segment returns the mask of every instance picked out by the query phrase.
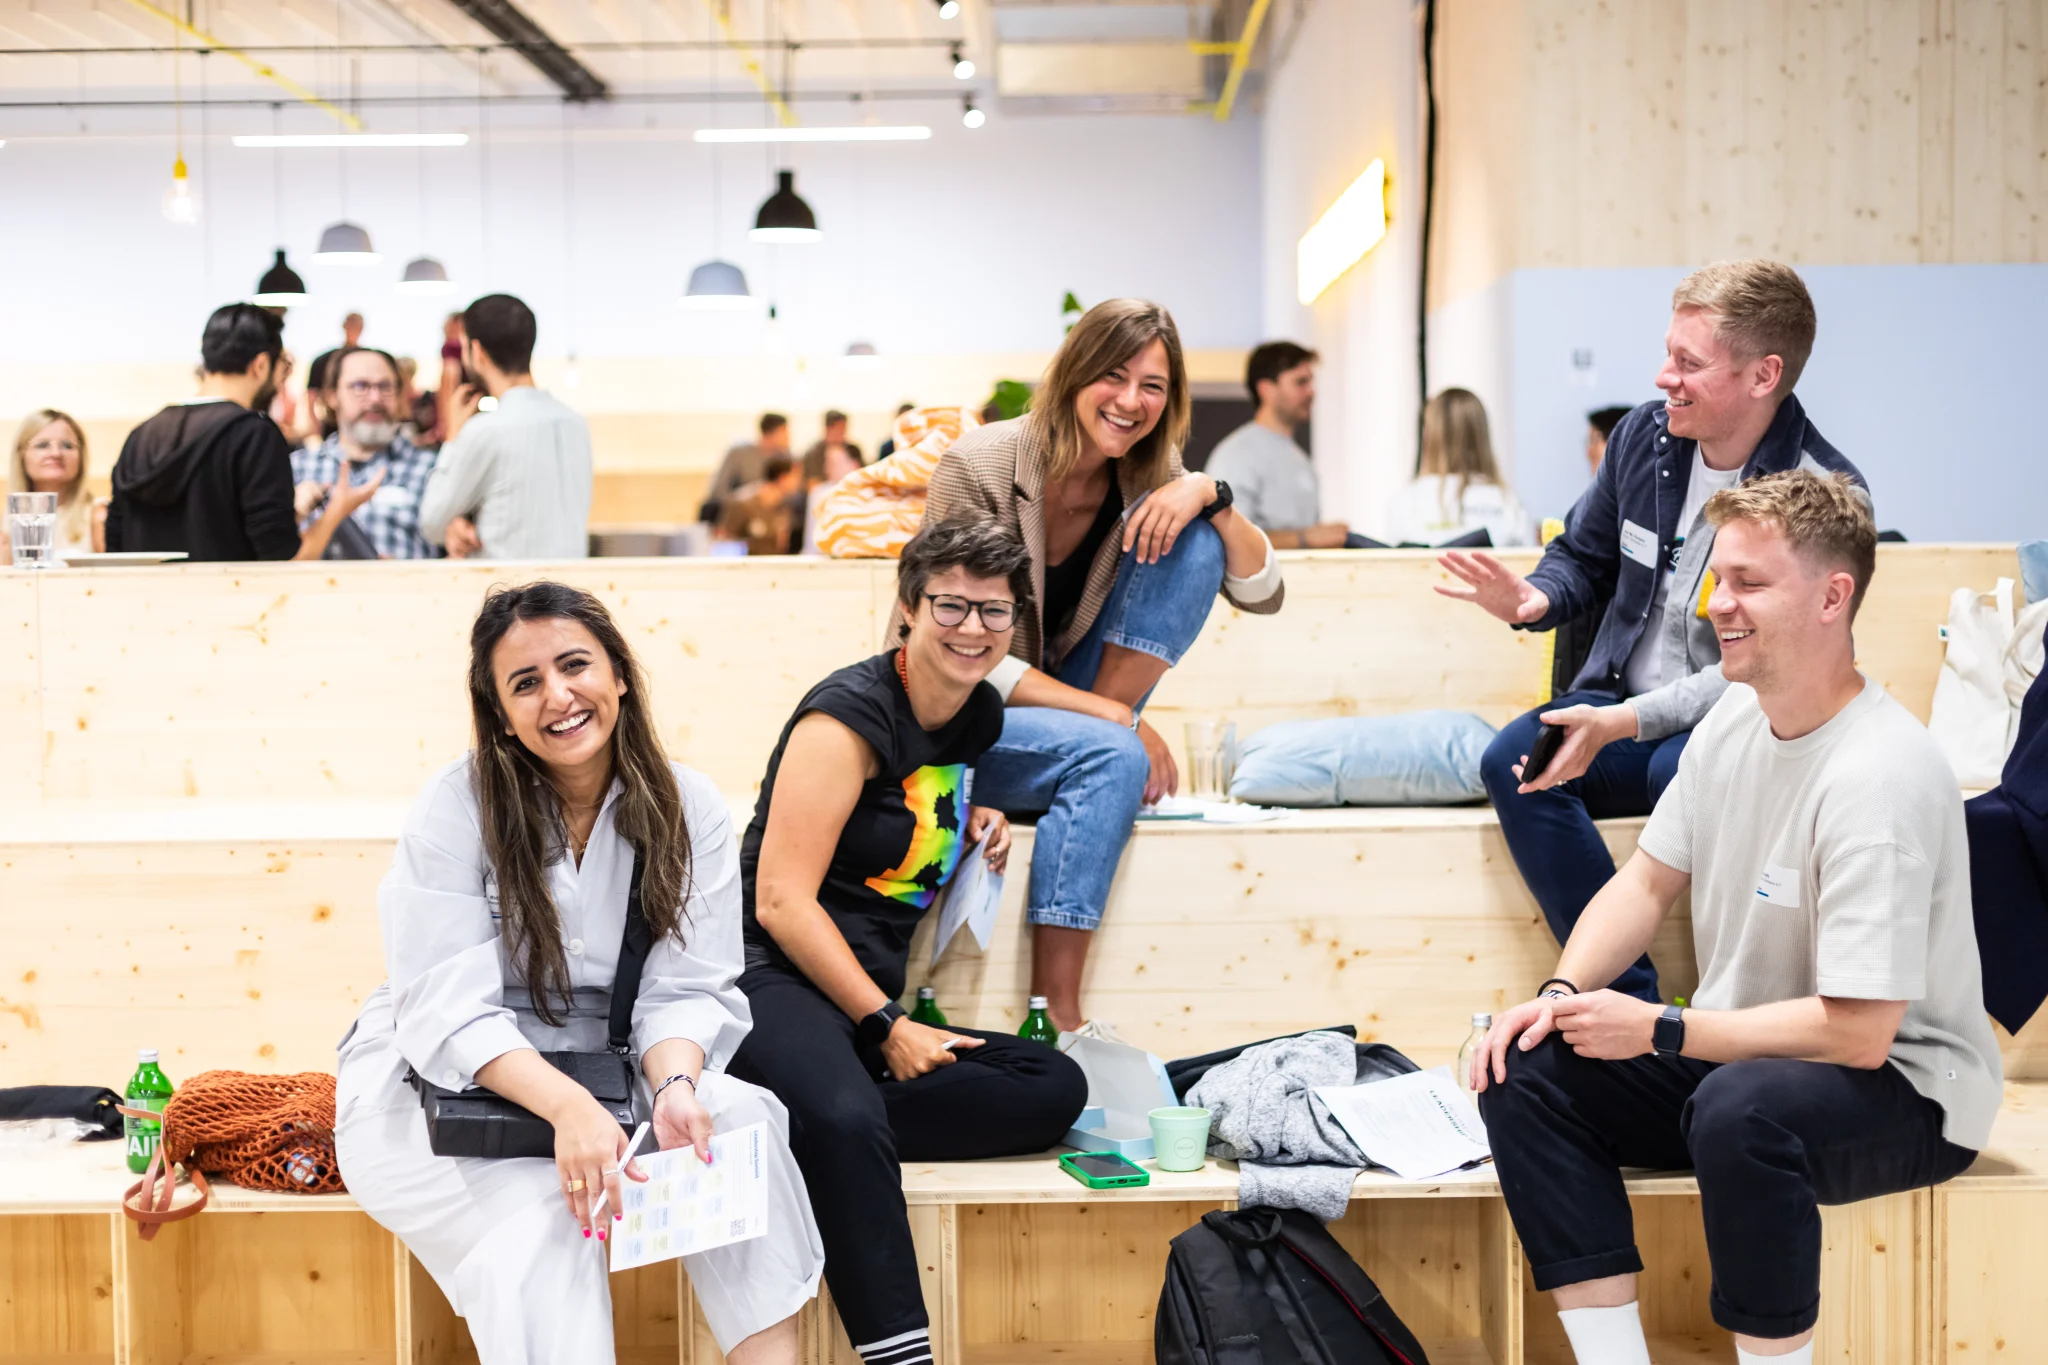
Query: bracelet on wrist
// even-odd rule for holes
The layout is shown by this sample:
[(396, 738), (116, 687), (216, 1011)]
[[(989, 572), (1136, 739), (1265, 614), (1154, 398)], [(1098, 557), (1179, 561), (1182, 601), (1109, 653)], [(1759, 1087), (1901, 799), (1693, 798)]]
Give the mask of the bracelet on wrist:
[(680, 1081), (688, 1083), (693, 1094), (697, 1091), (697, 1081), (687, 1073), (677, 1073), (666, 1078), (655, 1088), (652, 1098), (658, 1101), (663, 1091), (674, 1083)]
[[(1581, 993), (1576, 984), (1562, 977), (1552, 977), (1540, 984), (1537, 993), (1538, 999), (1547, 996), (1576, 995)], [(1552, 991), (1552, 986), (1561, 986), (1566, 988), (1562, 991)]]

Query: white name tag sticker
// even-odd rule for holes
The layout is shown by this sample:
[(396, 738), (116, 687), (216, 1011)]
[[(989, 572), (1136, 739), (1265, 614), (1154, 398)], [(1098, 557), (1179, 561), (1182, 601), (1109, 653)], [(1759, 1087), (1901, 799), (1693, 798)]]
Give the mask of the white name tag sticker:
[(1621, 546), (1625, 557), (1653, 570), (1658, 569), (1658, 538), (1655, 532), (1625, 518), (1621, 531)]
[(1801, 907), (1801, 880), (1797, 870), (1768, 864), (1762, 871), (1756, 893), (1758, 897), (1776, 905), (1796, 909)]

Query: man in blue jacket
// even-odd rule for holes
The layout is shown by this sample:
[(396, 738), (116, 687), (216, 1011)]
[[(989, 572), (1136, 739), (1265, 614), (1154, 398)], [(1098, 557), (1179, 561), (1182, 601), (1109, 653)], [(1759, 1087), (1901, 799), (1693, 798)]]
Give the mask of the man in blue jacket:
[[(1724, 692), (1719, 636), (1704, 607), (1713, 589), (1708, 564), (1714, 534), (1700, 513), (1711, 494), (1754, 477), (1799, 468), (1863, 477), (1812, 425), (1792, 391), (1813, 346), (1817, 322), (1812, 300), (1795, 270), (1774, 261), (1752, 260), (1712, 264), (1689, 275), (1674, 291), (1666, 361), (1655, 382), (1667, 397), (1639, 406), (1615, 427), (1600, 471), (1535, 569), (1524, 579), (1485, 553), (1450, 551), (1439, 561), (1459, 582), (1436, 591), (1475, 604), (1518, 629), (1546, 631), (1608, 603), (1589, 655), (1568, 693), (1504, 726), (1484, 755), (1481, 772), (1516, 863), (1562, 945), (1593, 895), (1615, 874), (1614, 862), (1593, 821), (1648, 813), (1675, 773), (1687, 736)], [(1646, 954), (1611, 986), (1650, 1001), (1659, 999), (1655, 970)], [(1546, 723), (1565, 728), (1563, 744), (1542, 772), (1524, 772), (1524, 761)]]

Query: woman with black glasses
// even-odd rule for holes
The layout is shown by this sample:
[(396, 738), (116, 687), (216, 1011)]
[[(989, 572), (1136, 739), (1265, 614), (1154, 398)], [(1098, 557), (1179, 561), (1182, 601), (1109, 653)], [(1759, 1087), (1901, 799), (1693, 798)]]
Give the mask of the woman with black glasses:
[(966, 856), (1003, 868), (1011, 834), (1002, 813), (970, 805), (974, 764), (1001, 734), (1005, 707), (986, 677), (1006, 653), (1018, 610), (1030, 597), (1028, 555), (1021, 541), (990, 519), (929, 524), (905, 547), (899, 563), (899, 647), (838, 671), (813, 688), (797, 707), (771, 757), (741, 853), (746, 970), (739, 983), (752, 1005), (756, 1025), (732, 1062), (732, 1074), (773, 1091), (790, 1112), (792, 1150), (804, 1174), (826, 1251), (825, 1274), (841, 1318), (866, 1365), (911, 1365), (932, 1360), (927, 1317), (900, 1179), (900, 1162), (976, 1159), (1041, 1151), (1058, 1142), (1079, 1115), (1088, 1089), (1079, 1067), (1054, 1049), (1005, 1034), (927, 1027), (909, 1019), (900, 1004), (912, 934)]

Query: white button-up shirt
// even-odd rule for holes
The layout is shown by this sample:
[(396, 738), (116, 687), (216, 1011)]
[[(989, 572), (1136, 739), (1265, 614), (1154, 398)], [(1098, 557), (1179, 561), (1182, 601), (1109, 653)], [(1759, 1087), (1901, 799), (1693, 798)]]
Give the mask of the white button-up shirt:
[[(569, 959), (572, 994), (562, 1027), (549, 1027), (533, 1012), (526, 983), (506, 956), (496, 885), (485, 851), (467, 756), (434, 776), (412, 810), (378, 897), (389, 980), (365, 1004), (353, 1042), (366, 1044), (370, 1032), (392, 1029), (400, 1052), (418, 1072), (453, 1090), (471, 1086), (478, 1069), (511, 1050), (601, 1051), (606, 1043), (611, 992), (623, 935), (634, 850), (614, 827), (618, 782), (602, 804), (580, 866), (565, 856), (546, 869)], [(702, 1047), (709, 1070), (723, 1069), (751, 1027), (750, 1006), (736, 984), (742, 962), (738, 857), (728, 807), (708, 778), (676, 764), (693, 858), (680, 942), (672, 936), (655, 942), (646, 961), (633, 1014), (632, 1046), (640, 1054), (667, 1038), (686, 1038)]]

